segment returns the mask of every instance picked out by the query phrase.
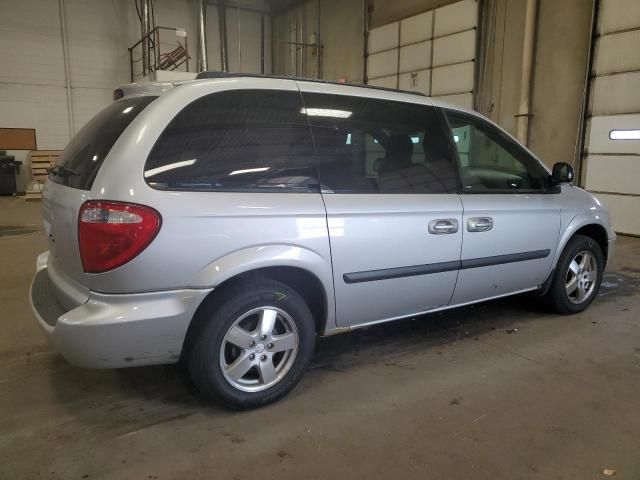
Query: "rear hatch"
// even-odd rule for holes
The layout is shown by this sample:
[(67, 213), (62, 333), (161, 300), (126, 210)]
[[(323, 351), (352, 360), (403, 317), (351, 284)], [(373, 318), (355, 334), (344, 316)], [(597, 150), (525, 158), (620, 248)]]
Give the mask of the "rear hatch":
[(65, 284), (77, 301), (83, 292), (88, 292), (87, 274), (84, 273), (79, 251), (78, 238), (78, 215), (82, 204), (90, 198), (90, 191), (97, 174), (107, 158), (108, 154), (115, 142), (137, 115), (157, 97), (153, 96), (137, 96), (119, 100), (111, 104), (90, 120), (72, 139), (62, 153), (56, 165), (51, 171), (43, 193), (43, 221), (50, 251), (48, 265), (50, 274), (54, 283)]

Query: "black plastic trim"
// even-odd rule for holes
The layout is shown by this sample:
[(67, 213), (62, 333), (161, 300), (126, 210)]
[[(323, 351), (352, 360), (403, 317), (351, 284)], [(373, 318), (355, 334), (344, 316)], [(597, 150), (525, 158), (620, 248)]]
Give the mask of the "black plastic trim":
[(554, 267), (549, 274), (547, 278), (540, 287), (539, 292), (539, 296), (544, 296), (549, 290), (551, 286), (555, 273), (555, 267)]
[(547, 249), (510, 254), (456, 261), (441, 262), (430, 264), (400, 267), (349, 273), (343, 274), (344, 283), (351, 284), (414, 276), (453, 271), (461, 269), (467, 269), (498, 265), (545, 258), (549, 256), (550, 250)]
[(461, 262), (461, 269), (466, 269), (497, 265), (545, 258), (551, 253), (549, 249), (544, 250), (540, 250), (510, 254), (463, 260)]
[(35, 274), (31, 289), (31, 299), (34, 307), (43, 320), (51, 327), (55, 327), (59, 317), (67, 312), (60, 304), (56, 298), (53, 286), (46, 267)]
[(460, 265), (460, 261), (448, 261), (436, 263), (421, 265), (390, 268), (386, 269), (347, 273), (343, 275), (343, 280), (349, 284), (405, 277), (414, 276), (458, 270)]

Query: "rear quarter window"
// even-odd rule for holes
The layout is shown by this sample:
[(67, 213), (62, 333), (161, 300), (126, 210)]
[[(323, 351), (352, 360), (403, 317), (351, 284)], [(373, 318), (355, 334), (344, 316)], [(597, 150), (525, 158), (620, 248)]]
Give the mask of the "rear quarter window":
[(157, 97), (153, 96), (143, 96), (124, 99), (114, 102), (94, 116), (84, 127), (77, 132), (65, 148), (49, 178), (53, 182), (77, 189), (90, 190), (94, 180), (107, 155), (118, 138), (137, 115)]
[(210, 191), (319, 192), (311, 132), (303, 108), (301, 96), (298, 92), (270, 90), (232, 90), (209, 94), (194, 101), (177, 114), (160, 136), (147, 159), (144, 176), (147, 183), (154, 188), (164, 190)]

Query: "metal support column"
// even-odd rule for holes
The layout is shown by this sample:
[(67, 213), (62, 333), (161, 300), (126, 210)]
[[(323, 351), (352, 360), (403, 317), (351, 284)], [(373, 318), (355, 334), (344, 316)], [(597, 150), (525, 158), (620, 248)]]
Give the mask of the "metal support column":
[(217, 4), (218, 8), (219, 27), (220, 43), (221, 65), (222, 71), (228, 71), (228, 59), (227, 40), (226, 17), (226, 8), (224, 3), (225, 2), (221, 1)]
[(198, 46), (198, 52), (197, 69), (199, 72), (208, 70), (207, 40), (206, 27), (207, 0), (199, 0), (198, 5), (197, 30)]

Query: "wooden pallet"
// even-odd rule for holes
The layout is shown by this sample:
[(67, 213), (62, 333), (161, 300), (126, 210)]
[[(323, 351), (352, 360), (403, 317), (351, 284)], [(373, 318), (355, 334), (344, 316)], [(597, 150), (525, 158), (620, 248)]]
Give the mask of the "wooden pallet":
[(32, 179), (42, 183), (46, 181), (48, 177), (48, 170), (54, 166), (61, 153), (59, 150), (32, 150), (30, 154), (31, 169)]
[(26, 202), (40, 201), (42, 197), (42, 188), (48, 177), (48, 170), (55, 165), (61, 153), (59, 150), (34, 150), (29, 153), (32, 180), (37, 183), (32, 184), (32, 188), (28, 188), (24, 198)]
[(27, 191), (25, 194), (24, 198), (25, 202), (37, 202), (42, 200), (42, 193), (40, 192)]

